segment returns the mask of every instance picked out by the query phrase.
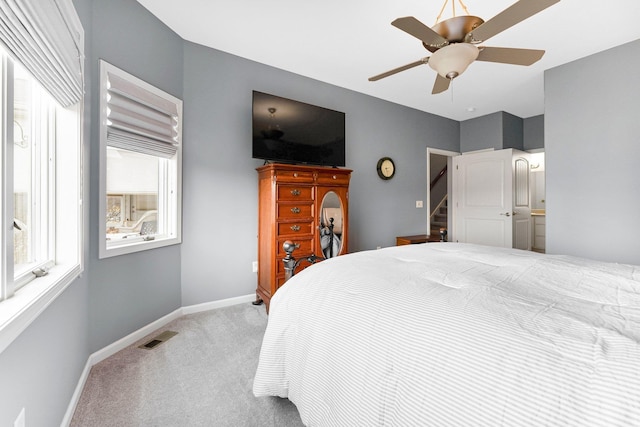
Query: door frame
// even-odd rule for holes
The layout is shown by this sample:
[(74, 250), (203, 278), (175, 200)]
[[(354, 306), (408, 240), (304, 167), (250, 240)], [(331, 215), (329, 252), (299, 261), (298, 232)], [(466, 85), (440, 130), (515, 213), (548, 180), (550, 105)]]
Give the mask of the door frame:
[(447, 216), (448, 238), (453, 234), (453, 213), (452, 202), (453, 194), (452, 183), (453, 165), (452, 158), (462, 154), (459, 152), (444, 150), (435, 148), (427, 147), (426, 152), (426, 174), (427, 178), (426, 187), (427, 191), (426, 204), (427, 236), (429, 236), (431, 232), (431, 213), (430, 208), (431, 204), (430, 185), (431, 168), (430, 157), (431, 154), (439, 155), (448, 157), (447, 162), (447, 190), (448, 204), (450, 207), (447, 212)]

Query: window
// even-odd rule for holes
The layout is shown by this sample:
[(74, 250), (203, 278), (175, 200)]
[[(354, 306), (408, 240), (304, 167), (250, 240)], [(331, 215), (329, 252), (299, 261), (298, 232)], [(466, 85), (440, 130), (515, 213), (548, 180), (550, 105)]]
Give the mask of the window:
[(1, 95), (3, 107), (0, 112), (3, 134), (10, 142), (4, 140), (3, 165), (5, 180), (2, 196), (2, 223), (12, 225), (12, 232), (3, 234), (0, 257), (3, 261), (2, 284), (0, 295), (0, 329), (15, 313), (7, 307), (26, 304), (49, 290), (51, 285), (58, 284), (57, 280), (73, 271), (77, 275), (80, 270), (81, 226), (81, 175), (79, 117), (78, 106), (63, 108), (20, 63), (11, 59), (6, 52), (0, 49), (1, 73), (7, 88)]
[(82, 270), (82, 180), (81, 119), (83, 89), (83, 30), (70, 0), (41, 0), (33, 4), (11, 2), (2, 7), (0, 19), (0, 133), (2, 140), (0, 155), (0, 245), (0, 353), (4, 350)]
[(181, 145), (182, 101), (102, 60), (101, 65), (100, 124), (101, 148), (100, 193), (100, 258), (125, 254), (180, 243), (181, 239)]
[(13, 223), (13, 247), (15, 291), (27, 281), (33, 280), (34, 274), (29, 274), (37, 268), (45, 271), (53, 265), (53, 251), (49, 244), (49, 237), (54, 229), (48, 195), (56, 191), (49, 184), (55, 182), (53, 165), (49, 164), (49, 154), (55, 151), (55, 102), (19, 64), (15, 64), (13, 68), (14, 73), (13, 84), (13, 207), (14, 212)]

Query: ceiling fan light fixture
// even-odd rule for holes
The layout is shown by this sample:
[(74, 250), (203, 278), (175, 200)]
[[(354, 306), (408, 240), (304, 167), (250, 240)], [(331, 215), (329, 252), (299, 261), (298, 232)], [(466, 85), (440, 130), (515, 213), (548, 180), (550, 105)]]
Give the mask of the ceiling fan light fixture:
[(429, 59), (428, 65), (437, 72), (441, 76), (451, 80), (462, 74), (473, 61), (478, 57), (479, 51), (477, 47), (468, 43), (456, 43), (444, 47), (436, 51)]

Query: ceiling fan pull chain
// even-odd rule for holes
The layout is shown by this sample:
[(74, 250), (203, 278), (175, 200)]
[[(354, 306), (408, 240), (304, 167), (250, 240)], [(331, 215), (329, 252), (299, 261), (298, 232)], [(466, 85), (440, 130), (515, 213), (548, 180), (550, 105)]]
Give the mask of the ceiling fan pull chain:
[(452, 105), (454, 101), (454, 80), (456, 79), (450, 79), (450, 86), (451, 100)]

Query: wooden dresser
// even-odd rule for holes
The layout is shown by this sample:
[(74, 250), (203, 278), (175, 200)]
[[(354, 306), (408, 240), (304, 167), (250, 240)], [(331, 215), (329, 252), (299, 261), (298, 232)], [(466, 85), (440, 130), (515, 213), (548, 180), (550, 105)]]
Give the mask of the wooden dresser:
[[(343, 169), (281, 164), (270, 164), (258, 168), (259, 188), (258, 264), (258, 282), (256, 292), (256, 302), (265, 302), (268, 310), (271, 297), (285, 281), (284, 265), (282, 260), (286, 255), (281, 245), (288, 240), (300, 246), (293, 254), (296, 259), (301, 259), (314, 254), (322, 258), (323, 253), (320, 241), (320, 226), (322, 218), (324, 200), (329, 200), (325, 196), (330, 195), (331, 200), (338, 200), (342, 208), (341, 229), (339, 254), (347, 253), (348, 249), (347, 235), (348, 225), (348, 192), (351, 170)], [(298, 272), (310, 264), (303, 261), (298, 268)]]

